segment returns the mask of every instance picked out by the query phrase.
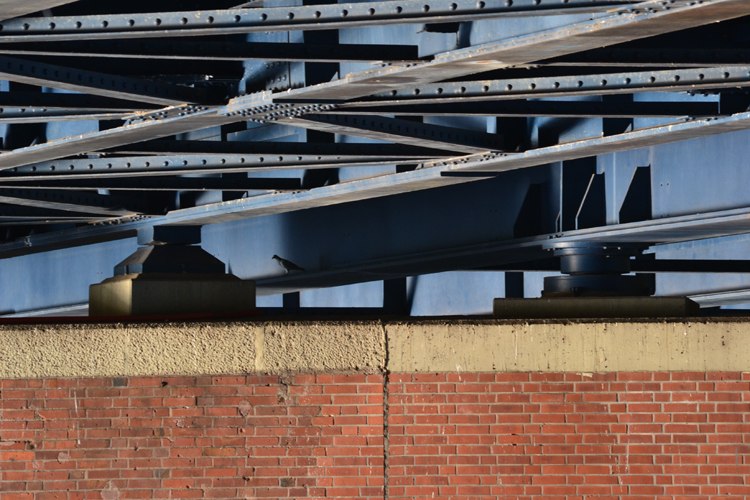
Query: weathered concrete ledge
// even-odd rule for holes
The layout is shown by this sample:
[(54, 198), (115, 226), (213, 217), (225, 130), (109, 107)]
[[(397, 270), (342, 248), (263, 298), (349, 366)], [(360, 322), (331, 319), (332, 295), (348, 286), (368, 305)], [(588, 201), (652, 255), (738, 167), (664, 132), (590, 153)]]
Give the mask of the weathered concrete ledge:
[(0, 326), (0, 378), (79, 377), (201, 374), (231, 374), (261, 372), (313, 372), (380, 371), (384, 368), (385, 338), (382, 324), (378, 322), (283, 322), (201, 322), (149, 324), (140, 323)]
[(639, 320), (627, 321), (544, 321), (531, 323), (491, 320), (357, 321), (250, 321), (234, 322), (5, 325), (0, 327), (0, 378), (82, 377), (261, 373), (384, 372), (517, 372), (714, 371), (750, 371), (750, 319), (701, 319), (690, 321)]

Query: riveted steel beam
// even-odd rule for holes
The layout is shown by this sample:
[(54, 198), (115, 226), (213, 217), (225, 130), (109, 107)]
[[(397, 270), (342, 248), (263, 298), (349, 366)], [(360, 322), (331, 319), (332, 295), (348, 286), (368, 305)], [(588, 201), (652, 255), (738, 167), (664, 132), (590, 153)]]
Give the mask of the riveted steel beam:
[(473, 152), (480, 152), (502, 149), (502, 136), (469, 130), (420, 123), (398, 119), (373, 116), (363, 117), (340, 115), (321, 115), (309, 114), (287, 120), (292, 125), (329, 132), (356, 136), (418, 146), (425, 146), (452, 151)]
[(25, 165), (67, 157), (89, 152), (109, 149), (128, 144), (151, 140), (211, 127), (225, 125), (241, 121), (254, 120), (262, 122), (276, 119), (281, 116), (288, 117), (330, 108), (330, 105), (278, 104), (272, 103), (272, 95), (270, 90), (234, 98), (225, 106), (217, 108), (189, 105), (171, 107), (148, 113), (137, 113), (121, 127), (61, 139), (25, 148), (21, 148), (0, 156), (0, 170)]
[(205, 88), (195, 88), (152, 81), (148, 81), (71, 68), (50, 64), (13, 58), (0, 55), (0, 79), (29, 84), (62, 89), (108, 97), (141, 101), (161, 105), (171, 105), (187, 103), (217, 103), (217, 99)]
[(604, 12), (615, 7), (635, 3), (627, 0), (569, 0), (562, 2), (531, 0), (484, 0), (480, 2), (473, 0), (453, 0), (449, 2), (403, 0), (376, 2), (333, 4), (308, 6), (218, 10), (209, 11), (55, 17), (15, 19), (1, 23), (0, 42), (19, 42), (125, 38), (239, 34), (244, 33), (301, 30), (322, 30), (386, 25), (458, 22), (514, 16), (545, 15)]
[(45, 208), (66, 211), (114, 216), (130, 215), (140, 213), (148, 213), (152, 211), (142, 200), (135, 200), (118, 196), (102, 195), (91, 193), (58, 191), (0, 187), (0, 203), (30, 207)]
[(310, 143), (231, 141), (182, 141), (158, 140), (122, 146), (106, 152), (108, 153), (129, 154), (135, 153), (172, 155), (199, 154), (261, 155), (324, 156), (331, 160), (337, 157), (374, 157), (384, 159), (397, 159), (443, 157), (450, 155), (444, 150), (398, 144), (344, 143)]
[(647, 71), (533, 78), (471, 81), (427, 84), (373, 95), (356, 102), (341, 104), (345, 108), (350, 108), (380, 104), (393, 106), (468, 101), (594, 95), (652, 92), (690, 92), (709, 89), (735, 88), (750, 85), (750, 65), (738, 66), (675, 69), (658, 71)]
[(367, 95), (402, 89), (411, 90), (425, 84), (457, 78), (486, 71), (522, 65), (620, 43), (627, 40), (635, 40), (704, 25), (724, 20), (750, 15), (750, 2), (743, 0), (715, 0), (699, 2), (688, 0), (676, 0), (672, 3), (660, 1), (647, 1), (628, 8), (618, 9), (608, 16), (595, 18), (587, 21), (435, 55), (433, 60), (424, 63), (385, 68), (381, 70), (355, 74), (334, 82), (305, 88), (303, 92), (278, 97), (277, 102), (287, 102), (294, 99), (309, 102), (341, 102)]
[(31, 164), (0, 171), (0, 181), (9, 182), (36, 179), (77, 179), (102, 177), (165, 176), (188, 174), (227, 173), (239, 173), (243, 172), (365, 166), (400, 163), (413, 164), (421, 160), (417, 158), (406, 158), (400, 161), (394, 157), (332, 156), (306, 156), (290, 154), (272, 155), (240, 155), (232, 154), (224, 155), (208, 154), (204, 155), (186, 154), (175, 156), (155, 156), (113, 157), (81, 159), (65, 159)]
[[(543, 148), (534, 149), (521, 153), (494, 153), (490, 159), (485, 155), (477, 155), (473, 158), (469, 156), (462, 159), (462, 173), (493, 172), (500, 172), (563, 161), (653, 146), (736, 131), (750, 129), (750, 111), (725, 117), (701, 119), (669, 124), (610, 136), (580, 140)], [(443, 161), (423, 164), (424, 167), (441, 166)]]
[(418, 46), (406, 45), (317, 44), (273, 43), (199, 42), (180, 40), (168, 40), (158, 43), (151, 40), (129, 40), (107, 41), (93, 41), (46, 43), (0, 44), (0, 54), (69, 57), (102, 57), (147, 59), (227, 61), (238, 61), (257, 60), (262, 61), (359, 62), (380, 61), (393, 62), (414, 61), (419, 59)]
[(227, 123), (226, 117), (217, 117), (215, 110), (180, 106), (163, 110), (153, 115), (143, 115), (141, 120), (116, 128), (60, 139), (38, 145), (17, 149), (0, 156), (0, 169), (7, 168), (76, 155), (85, 152), (114, 147), (130, 143), (150, 140)]
[(275, 109), (292, 110), (300, 115), (327, 111), (312, 104), (299, 106), (291, 103), (279, 103), (281, 99), (297, 99), (303, 104), (312, 101), (342, 101), (393, 90), (550, 58), (618, 43), (625, 39), (642, 38), (750, 14), (750, 3), (743, 0), (714, 0), (690, 4), (676, 0), (674, 4), (663, 5), (659, 2), (645, 2), (630, 11), (620, 10), (611, 15), (576, 24), (441, 54), (432, 61), (421, 64), (410, 64), (357, 73), (331, 82), (293, 90), (273, 96), (269, 93), (261, 93), (234, 99), (226, 106), (213, 110), (202, 110), (185, 113), (185, 108), (171, 108), (149, 116), (155, 119), (95, 133), (87, 134), (19, 150), (0, 156), (0, 169), (59, 158), (87, 151), (99, 150), (248, 119)]
[(536, 117), (565, 117), (580, 118), (595, 117), (618, 118), (647, 117), (714, 116), (720, 114), (719, 103), (713, 102), (643, 102), (579, 101), (494, 101), (492, 102), (452, 102), (431, 104), (391, 105), (338, 109), (334, 112), (341, 115), (391, 115), (396, 114), (404, 116), (457, 116)]
[(77, 179), (72, 180), (32, 181), (13, 182), (13, 187), (20, 187), (37, 190), (49, 189), (60, 190), (73, 190), (96, 189), (147, 191), (223, 191), (242, 192), (258, 190), (263, 191), (297, 191), (302, 188), (300, 178), (244, 178), (240, 179), (211, 177), (152, 177), (142, 178)]

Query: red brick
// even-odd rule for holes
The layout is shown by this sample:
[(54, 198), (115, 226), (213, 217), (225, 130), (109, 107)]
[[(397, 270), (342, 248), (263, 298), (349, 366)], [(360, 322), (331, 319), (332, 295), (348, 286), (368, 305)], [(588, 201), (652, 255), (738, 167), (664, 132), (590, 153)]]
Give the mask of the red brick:
[[(286, 377), (293, 384), (283, 387), (279, 376), (135, 378), (127, 380), (97, 379), (12, 382), (2, 395), (0, 405), (18, 419), (1, 421), (0, 453), (23, 453), (15, 460), (3, 460), (3, 499), (32, 500), (26, 492), (71, 488), (68, 500), (85, 498), (84, 489), (97, 493), (111, 480), (122, 478), (121, 498), (303, 497), (339, 493), (358, 497), (383, 495), (383, 433), (382, 375), (321, 374)], [(672, 373), (545, 374), (512, 373), (390, 374), (390, 496), (491, 497), (513, 496), (524, 498), (633, 497), (656, 500), (659, 495), (696, 496), (743, 495), (744, 481), (750, 470), (749, 415), (749, 375), (743, 382), (738, 373)], [(236, 408), (247, 399), (253, 412), (243, 417)], [(56, 459), (62, 450), (70, 454), (70, 459)], [(27, 450), (25, 441), (32, 441), (37, 449)]]
[(26, 451), (0, 451), (0, 462), (9, 461), (28, 461), (34, 459), (34, 452)]

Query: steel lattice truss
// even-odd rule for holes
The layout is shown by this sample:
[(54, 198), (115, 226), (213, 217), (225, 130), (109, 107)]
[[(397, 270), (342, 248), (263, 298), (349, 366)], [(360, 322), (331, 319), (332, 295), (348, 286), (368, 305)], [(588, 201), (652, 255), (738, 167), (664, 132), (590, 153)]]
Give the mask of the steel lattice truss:
[[(7, 228), (2, 256), (102, 241), (146, 224), (204, 224), (324, 206), (472, 182), (509, 171), (750, 129), (749, 101), (743, 89), (750, 84), (750, 40), (744, 40), (750, 9), (748, 0), (438, 0), (417, 0), (278, 6), (282, 2), (142, 2), (104, 7), (93, 1), (15, 0), (0, 4), (0, 121), (4, 140), (0, 163), (0, 223)], [(525, 126), (531, 118), (596, 119), (602, 130), (574, 141), (533, 137)], [(410, 27), (404, 40), (388, 38), (390, 26)], [(479, 117), (494, 119), (492, 129), (476, 126)], [(349, 168), (348, 183), (337, 183), (339, 170)]]

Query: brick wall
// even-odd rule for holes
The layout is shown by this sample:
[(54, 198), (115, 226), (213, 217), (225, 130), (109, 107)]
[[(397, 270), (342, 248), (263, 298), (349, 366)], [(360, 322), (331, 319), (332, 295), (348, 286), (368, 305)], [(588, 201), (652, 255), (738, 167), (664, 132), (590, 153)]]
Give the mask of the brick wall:
[(389, 416), (390, 448), (390, 498), (453, 498), (470, 499), (512, 497), (553, 499), (616, 498), (660, 499), (750, 497), (750, 374), (718, 373), (523, 374), (403, 374), (391, 376)]
[(295, 498), (307, 497), (360, 498), (383, 498), (383, 381), (380, 375), (263, 376), (166, 378), (11, 380), (1, 381), (0, 450), (0, 499), (5, 500), (47, 500), (153, 498)]
[[(384, 382), (379, 375), (328, 375), (0, 380), (0, 499), (7, 500), (170, 498), (443, 498), (469, 499), (514, 497), (556, 499), (611, 498), (656, 499), (750, 497), (750, 373), (674, 373), (562, 374), (513, 373), (391, 374), (387, 385), (388, 401), (383, 406)], [(384, 410), (387, 414), (387, 440), (384, 451)]]

